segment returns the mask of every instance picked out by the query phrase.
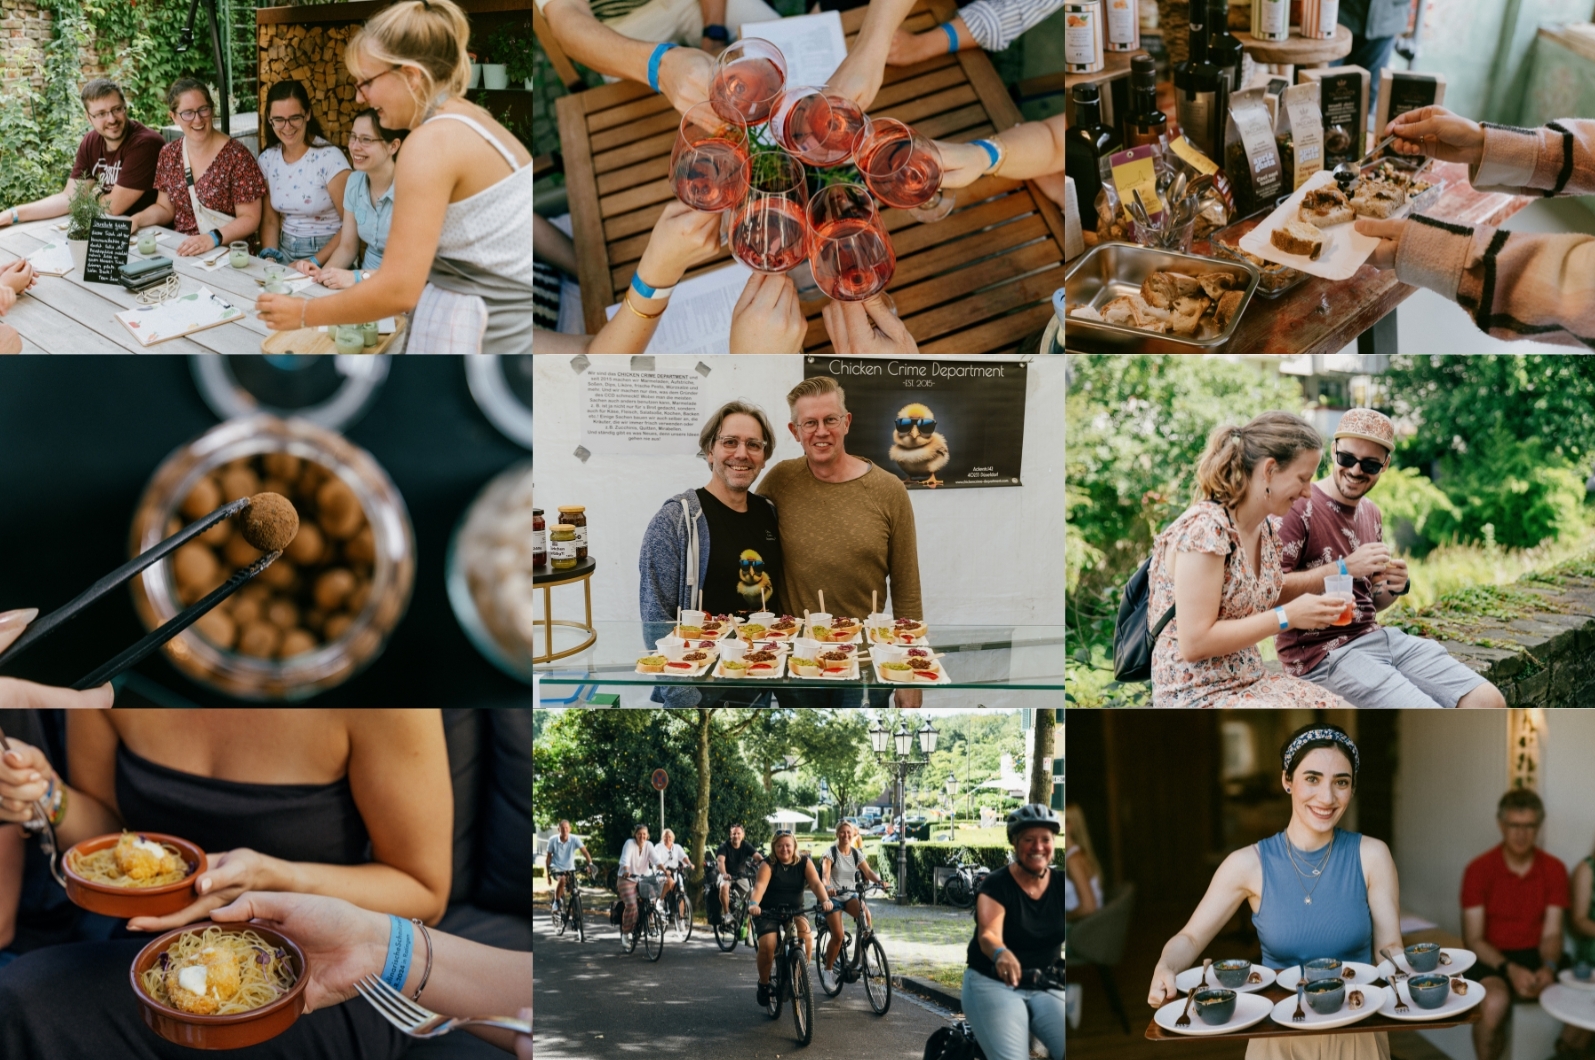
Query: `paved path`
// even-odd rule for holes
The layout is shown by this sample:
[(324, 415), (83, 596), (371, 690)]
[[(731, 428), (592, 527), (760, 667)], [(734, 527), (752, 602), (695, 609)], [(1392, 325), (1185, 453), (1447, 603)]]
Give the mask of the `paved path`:
[[(620, 951), (617, 930), (604, 919), (589, 934), (586, 945), (553, 934), (546, 914), (539, 911), (534, 921), (536, 1019), (534, 1040), (538, 1060), (602, 1060), (606, 1058), (683, 1057), (705, 1060), (745, 1060), (801, 1056), (806, 1060), (920, 1060), (929, 1035), (947, 1022), (942, 1012), (895, 988), (888, 1014), (876, 1017), (858, 983), (848, 984), (837, 999), (816, 996), (814, 1041), (806, 1050), (798, 1046), (789, 1007), (773, 1022), (755, 1002), (757, 978), (753, 951), (744, 947), (722, 954), (701, 923), (685, 946), (667, 941), (661, 961), (650, 964), (640, 949), (628, 956)], [(601, 897), (597, 907), (608, 910)]]

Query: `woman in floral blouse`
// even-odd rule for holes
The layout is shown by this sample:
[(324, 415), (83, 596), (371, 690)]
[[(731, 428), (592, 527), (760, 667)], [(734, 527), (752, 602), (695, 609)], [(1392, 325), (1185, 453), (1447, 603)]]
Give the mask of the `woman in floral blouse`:
[(259, 166), (246, 148), (213, 125), (214, 104), (208, 88), (196, 79), (184, 78), (174, 82), (166, 98), (173, 119), (183, 131), (183, 138), (167, 144), (160, 152), (156, 173), (157, 202), (132, 217), (134, 232), (145, 226), (170, 225), (189, 237), (176, 248), (179, 255), (196, 256), (233, 241), (247, 239), (259, 229), (267, 187)]
[(1151, 659), (1154, 707), (1350, 707), (1341, 698), (1303, 679), (1266, 672), (1257, 642), (1288, 628), (1324, 628), (1343, 612), (1342, 600), (1318, 594), (1285, 595), (1280, 546), (1274, 525), (1309, 488), (1322, 459), (1323, 441), (1315, 429), (1298, 417), (1282, 412), (1266, 412), (1242, 426), (1223, 425), (1212, 431), (1197, 469), (1198, 499), (1155, 540), (1150, 571), (1152, 590), (1147, 620), (1154, 625), (1172, 604), (1177, 613), (1158, 639)]

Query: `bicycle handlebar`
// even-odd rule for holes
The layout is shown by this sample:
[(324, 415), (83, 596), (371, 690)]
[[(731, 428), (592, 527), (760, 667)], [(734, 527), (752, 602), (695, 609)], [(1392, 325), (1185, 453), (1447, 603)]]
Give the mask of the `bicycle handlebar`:
[(1027, 989), (1061, 990), (1065, 988), (1065, 967), (1061, 962), (1047, 968), (1032, 970), (1023, 974), (1018, 985), (1022, 988)]

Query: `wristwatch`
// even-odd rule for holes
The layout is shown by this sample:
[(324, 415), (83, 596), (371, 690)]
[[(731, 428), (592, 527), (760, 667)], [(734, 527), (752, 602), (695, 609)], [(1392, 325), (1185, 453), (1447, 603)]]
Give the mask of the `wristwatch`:
[(711, 24), (704, 27), (703, 36), (708, 39), (719, 42), (725, 42), (729, 41), (729, 34), (726, 26), (719, 24)]

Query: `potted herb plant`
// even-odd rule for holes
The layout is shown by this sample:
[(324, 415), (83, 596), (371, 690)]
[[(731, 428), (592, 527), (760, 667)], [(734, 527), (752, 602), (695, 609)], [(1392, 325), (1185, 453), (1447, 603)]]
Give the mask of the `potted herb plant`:
[(505, 63), (508, 81), (512, 84), (523, 83), (527, 91), (532, 91), (534, 57), (533, 37), (529, 26), (514, 28), (505, 28), (499, 32), (494, 42), (494, 53)]
[(69, 223), (67, 235), (69, 240), (88, 240), (93, 221), (105, 213), (100, 197), (100, 189), (97, 181), (93, 179), (77, 180), (74, 192), (69, 204)]
[(507, 87), (508, 80), (506, 66), (502, 61), (497, 62), (491, 61), (499, 52), (499, 39), (496, 35), (488, 41), (488, 51), (481, 56), (482, 86), (489, 90), (501, 90)]

